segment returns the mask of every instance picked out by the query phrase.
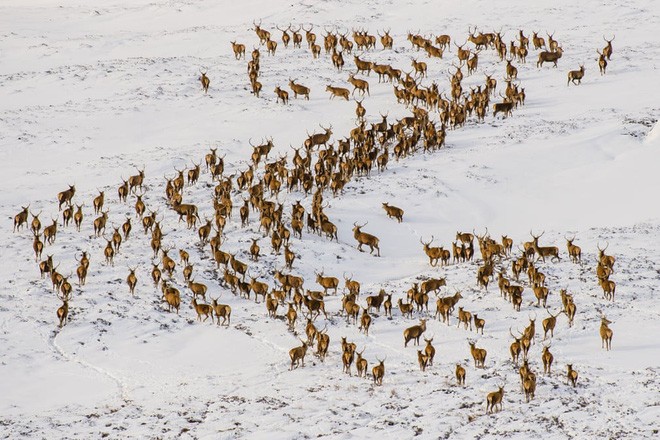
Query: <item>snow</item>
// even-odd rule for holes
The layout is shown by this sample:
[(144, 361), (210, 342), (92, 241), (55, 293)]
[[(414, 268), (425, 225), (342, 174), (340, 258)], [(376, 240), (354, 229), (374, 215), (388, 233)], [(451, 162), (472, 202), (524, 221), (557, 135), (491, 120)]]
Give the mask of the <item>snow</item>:
[[(0, 235), (4, 248), (0, 276), (8, 284), (0, 293), (0, 436), (12, 438), (355, 438), (534, 438), (653, 438), (660, 425), (657, 324), (660, 313), (655, 295), (660, 287), (660, 205), (656, 201), (660, 182), (658, 48), (652, 38), (660, 24), (660, 7), (653, 0), (527, 4), (473, 0), (443, 4), (422, 0), (403, 2), (308, 0), (294, 4), (253, 0), (237, 3), (201, 1), (22, 2), (7, 0), (0, 7), (0, 94), (1, 209), (7, 219)], [(446, 89), (456, 46), (438, 60), (411, 49), (405, 33), (448, 34), (459, 44), (475, 24), (484, 32), (502, 29), (506, 42), (517, 38), (517, 30), (553, 32), (565, 51), (558, 68), (536, 68), (536, 51), (531, 48), (526, 64), (515, 63), (528, 99), (510, 118), (492, 117), (447, 132), (446, 148), (390, 161), (387, 171), (353, 179), (338, 198), (326, 191), (327, 214), (338, 227), (339, 243), (305, 232), (290, 243), (298, 257), (291, 273), (305, 277), (305, 289), (316, 290), (315, 271), (340, 278), (350, 274), (362, 283), (361, 306), (382, 287), (393, 296), (393, 319), (375, 312), (368, 337), (339, 315), (342, 294), (325, 299), (329, 317), (316, 319), (318, 329), (326, 327), (332, 343), (324, 364), (308, 352), (304, 367), (290, 372), (288, 350), (300, 344), (306, 321), (300, 312), (295, 334), (287, 330), (284, 305), (270, 319), (263, 304), (237, 297), (222, 286), (210, 252), (164, 203), (164, 178), (201, 160), (212, 146), (225, 155), (226, 175), (247, 169), (253, 144), (272, 136), (275, 147), (268, 160), (288, 154), (311, 133), (331, 124), (337, 141), (355, 127), (354, 101), (329, 100), (325, 85), (345, 86), (353, 61), (347, 54), (344, 72), (334, 70), (327, 54), (314, 61), (307, 49), (284, 48), (275, 25), (313, 24), (319, 41), (324, 27), (391, 29), (395, 49), (358, 52), (362, 58), (409, 70), (411, 56), (429, 63), (429, 82)], [(485, 233), (496, 239), (505, 233), (514, 239), (514, 255), (533, 229), (542, 244), (560, 247), (561, 262), (539, 263), (549, 289), (548, 309), (555, 314), (561, 306), (559, 289), (573, 293), (578, 311), (573, 328), (560, 314), (551, 347), (555, 360), (551, 376), (544, 375), (540, 357), (546, 311), (538, 307), (526, 280), (522, 311), (516, 312), (499, 294), (496, 280), (485, 291), (474, 284), (480, 253), (474, 262), (431, 268), (419, 238), (449, 249), (457, 231)], [(181, 290), (181, 314), (168, 313), (150, 277), (152, 251), (133, 210), (134, 196), (125, 205), (117, 200), (117, 185), (145, 166), (145, 203), (162, 217), (165, 245), (190, 251), (196, 281), (208, 284), (210, 296), (234, 309), (229, 328), (197, 322), (178, 259), (173, 283)], [(464, 298), (457, 304), (487, 320), (484, 336), (456, 327), (456, 311), (449, 326), (433, 318), (436, 297), (431, 296), (428, 330), (437, 351), (435, 363), (422, 373), (417, 366), (417, 347), (402, 345), (402, 331), (427, 315), (426, 311), (404, 319), (395, 304), (413, 284), (432, 276), (445, 276), (444, 297), (460, 288)], [(46, 227), (58, 215), (56, 193), (76, 184), (75, 203), (85, 203), (82, 233), (60, 224), (56, 241), (45, 248), (74, 286), (68, 324), (58, 330), (55, 312), (62, 303), (36, 269), (30, 230), (11, 231), (13, 216), (28, 204)], [(250, 239), (263, 236), (254, 211), (247, 228), (241, 228), (237, 210), (245, 194), (233, 193), (234, 209), (222, 247), (250, 265), (250, 274), (274, 287), (273, 271), (284, 266), (283, 256), (271, 254), (270, 238), (260, 238), (262, 258), (249, 262)], [(535, 399), (526, 404), (509, 351), (509, 328), (521, 330), (536, 316), (536, 340), (528, 359), (539, 379)], [(245, 42), (248, 53), (258, 45), (252, 22), (258, 19), (279, 43), (276, 56), (261, 55), (262, 98), (250, 95), (244, 60), (235, 61), (229, 41)], [(104, 189), (111, 228), (133, 215), (133, 231), (110, 267), (103, 262), (104, 239), (94, 237), (92, 199)], [(384, 385), (342, 373), (340, 338), (344, 336), (364, 349), (369, 369), (386, 357)], [(370, 123), (380, 122), (380, 111), (392, 122), (410, 114), (393, 96), (391, 87), (370, 76), (371, 95), (364, 101)], [(596, 253), (607, 243), (607, 253), (615, 256), (616, 300), (605, 301), (595, 273)], [(484, 83), (484, 73), (492, 73), (503, 91), (504, 66), (490, 49), (480, 53), (478, 73), (464, 78), (464, 89)], [(203, 172), (199, 184), (184, 188), (184, 200), (199, 205), (201, 219), (213, 215), (211, 177)], [(358, 252), (351, 232), (355, 221), (380, 238), (381, 258)], [(289, 77), (312, 88), (310, 101), (292, 99), (287, 107), (275, 102), (274, 87), (288, 88)], [(603, 34), (617, 36), (606, 76), (599, 75), (595, 50), (604, 47)], [(505, 382), (504, 411), (487, 416), (484, 399)], [(86, 286), (77, 286), (75, 255), (88, 250), (91, 262)], [(278, 196), (289, 222), (291, 204), (298, 200), (309, 210), (312, 196), (282, 191)], [(612, 322), (612, 351), (600, 349), (600, 312)], [(474, 369), (467, 339), (488, 350), (485, 370)], [(575, 235), (583, 252), (581, 265), (569, 262), (564, 237)], [(384, 216), (383, 201), (405, 209), (403, 224)], [(587, 66), (581, 86), (566, 86), (566, 71)], [(135, 297), (126, 288), (127, 266), (139, 266)], [(467, 369), (466, 387), (455, 386), (454, 367), (459, 362)], [(565, 384), (566, 363), (579, 372), (577, 389)], [(207, 69), (212, 86), (204, 96), (198, 80), (200, 67)], [(511, 260), (501, 262), (511, 277)]]

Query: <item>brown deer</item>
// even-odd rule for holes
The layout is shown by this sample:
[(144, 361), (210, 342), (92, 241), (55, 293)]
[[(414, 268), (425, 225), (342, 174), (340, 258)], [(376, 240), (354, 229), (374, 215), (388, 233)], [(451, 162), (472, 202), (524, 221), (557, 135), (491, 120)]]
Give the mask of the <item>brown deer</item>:
[(584, 76), (585, 70), (584, 65), (580, 65), (580, 69), (578, 70), (573, 70), (568, 72), (568, 74), (567, 87), (571, 82), (575, 85), (577, 85), (581, 84), (581, 81)]
[(200, 69), (201, 77), (199, 77), (199, 79), (202, 85), (202, 87), (205, 93), (206, 94), (210, 85), (210, 80), (208, 76), (206, 74), (207, 72)]
[(361, 229), (369, 223), (367, 222), (363, 225), (358, 225), (355, 221), (353, 230), (354, 238), (359, 242), (357, 247), (359, 251), (363, 252), (362, 247), (364, 245), (368, 245), (370, 248), (370, 254), (373, 254), (373, 250), (376, 249), (377, 251), (377, 256), (380, 257), (379, 240), (376, 236), (366, 233), (362, 232)]

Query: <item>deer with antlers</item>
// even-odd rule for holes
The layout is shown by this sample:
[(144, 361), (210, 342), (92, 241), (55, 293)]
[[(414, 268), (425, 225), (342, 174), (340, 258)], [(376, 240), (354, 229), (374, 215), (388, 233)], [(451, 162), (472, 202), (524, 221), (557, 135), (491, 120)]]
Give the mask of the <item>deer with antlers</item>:
[(598, 264), (610, 269), (610, 273), (613, 272), (613, 267), (616, 261), (615, 257), (611, 256), (605, 254), (605, 252), (609, 246), (609, 243), (606, 244), (606, 247), (601, 249), (598, 242), (597, 247), (599, 252), (598, 255)]
[(330, 139), (333, 133), (332, 130), (332, 125), (326, 128), (319, 124), (320, 128), (324, 130), (324, 133), (316, 133), (311, 135), (310, 136), (308, 132), (308, 137), (304, 143), (305, 148), (309, 150), (317, 146), (326, 146)]
[(253, 20), (254, 31), (257, 35), (260, 40), (260, 44), (264, 44), (268, 41), (270, 40), (270, 32), (266, 30), (261, 28), (262, 20), (260, 20), (258, 24)]
[(385, 368), (384, 363), (386, 359), (381, 360), (377, 357), (378, 364), (372, 368), (372, 374), (375, 386), (376, 385), (382, 385), (383, 380), (385, 372)]
[(376, 236), (368, 233), (362, 232), (361, 229), (369, 223), (367, 222), (363, 225), (358, 225), (357, 222), (354, 222), (353, 229), (354, 237), (358, 244), (357, 249), (361, 252), (363, 252), (362, 247), (364, 245), (370, 246), (370, 254), (373, 254), (373, 250), (376, 249), (377, 251), (377, 256), (380, 257), (379, 240)]
[(613, 52), (612, 44), (612, 40), (613, 42), (615, 38), (615, 34), (611, 40), (606, 39), (604, 35), (603, 38), (606, 41), (607, 45), (603, 48), (602, 53), (603, 56), (607, 58), (608, 62), (609, 61)]
[(569, 238), (564, 237), (567, 243), (567, 250), (570, 258), (573, 263), (581, 263), (581, 249), (579, 246), (572, 244), (575, 239), (575, 234), (572, 239), (567, 239)]
[(545, 247), (539, 247), (538, 243), (538, 239), (545, 233), (543, 231), (539, 236), (534, 235), (532, 231), (530, 231), (530, 235), (532, 236), (533, 240), (533, 246), (532, 244), (534, 250), (537, 255), (537, 260), (541, 258), (544, 263), (545, 261), (545, 257), (549, 256), (553, 257), (550, 259), (560, 261), (559, 253), (559, 249), (555, 246)]
[(431, 243), (435, 240), (433, 234), (430, 242), (425, 243), (420, 236), (420, 243), (423, 245), (424, 251), (429, 258), (429, 264), (433, 267), (435, 267), (440, 259), (442, 259), (443, 255), (443, 247), (430, 247)]

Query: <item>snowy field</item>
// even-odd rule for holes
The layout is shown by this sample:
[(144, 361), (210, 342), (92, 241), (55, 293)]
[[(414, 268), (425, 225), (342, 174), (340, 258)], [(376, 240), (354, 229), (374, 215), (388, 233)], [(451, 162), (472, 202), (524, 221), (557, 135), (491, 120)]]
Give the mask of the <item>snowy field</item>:
[[(411, 438), (657, 438), (660, 427), (660, 343), (657, 338), (660, 282), (660, 88), (658, 84), (660, 5), (655, 1), (460, 2), (307, 0), (294, 4), (253, 0), (238, 3), (203, 1), (63, 2), (7, 0), (0, 5), (0, 126), (2, 278), (7, 286), (0, 293), (0, 438)], [(312, 27), (322, 48), (325, 31), (363, 29), (375, 34), (391, 28), (394, 49), (353, 50), (361, 58), (410, 72), (412, 57), (429, 64), (424, 86), (435, 82), (448, 96), (458, 45), (466, 41), (469, 28), (502, 33), (507, 47), (521, 28), (526, 36), (553, 34), (565, 51), (557, 66), (536, 67), (538, 52), (531, 43), (526, 63), (514, 62), (527, 100), (507, 118), (492, 116), (492, 105), (505, 90), (505, 65), (491, 48), (480, 52), (477, 72), (462, 79), (465, 93), (492, 75), (499, 82), (484, 123), (471, 116), (463, 128), (447, 129), (446, 146), (434, 152), (418, 151), (397, 161), (392, 156), (385, 171), (351, 179), (340, 196), (324, 193), (325, 212), (338, 229), (338, 242), (306, 231), (289, 244), (297, 256), (290, 273), (304, 277), (306, 289), (319, 291), (315, 271), (340, 279), (339, 293), (325, 296), (327, 315), (314, 322), (331, 337), (325, 362), (308, 351), (304, 367), (289, 371), (289, 350), (306, 338), (304, 311), (299, 312), (294, 332), (288, 330), (285, 304), (270, 318), (264, 304), (236, 296), (220, 282), (222, 274), (208, 249), (166, 203), (165, 180), (202, 161), (200, 181), (183, 189), (183, 202), (198, 204), (201, 220), (213, 217), (214, 183), (202, 164), (211, 147), (224, 157), (226, 177), (247, 170), (254, 145), (272, 137), (274, 148), (255, 173), (263, 177), (264, 163), (287, 155), (288, 164), (309, 134), (332, 125), (334, 145), (355, 127), (355, 102), (329, 98), (326, 85), (346, 87), (349, 73), (356, 73), (352, 55), (344, 54), (346, 66), (338, 73), (325, 51), (314, 60), (303, 37), (302, 48), (284, 47), (277, 26)], [(573, 327), (561, 313), (550, 346), (554, 359), (551, 374), (544, 374), (541, 358), (545, 312), (537, 303), (525, 273), (518, 283), (525, 288), (520, 312), (500, 296), (496, 275), (486, 291), (475, 283), (477, 270), (483, 263), (477, 242), (474, 261), (431, 267), (419, 239), (450, 249), (457, 231), (486, 233), (514, 238), (514, 258), (533, 232), (542, 235), (539, 244), (559, 247), (561, 260), (536, 263), (546, 277), (549, 313), (561, 311), (560, 288), (573, 295), (577, 310)], [(153, 252), (134, 211), (135, 195), (120, 203), (116, 188), (144, 166), (144, 204), (162, 220), (163, 242), (178, 265), (170, 283), (181, 291), (181, 312), (170, 314), (151, 278)], [(284, 255), (272, 253), (271, 241), (260, 229), (258, 213), (251, 210), (248, 225), (242, 228), (238, 211), (248, 193), (233, 188), (233, 213), (225, 228), (222, 248), (248, 264), (251, 276), (279, 289), (273, 273), (284, 268)], [(27, 204), (45, 228), (58, 218), (57, 239), (43, 250), (72, 284), (68, 323), (60, 330), (55, 312), (62, 303), (36, 264), (29, 226), (12, 233), (13, 217)], [(361, 282), (360, 305), (382, 288), (393, 297), (393, 317), (374, 311), (368, 336), (340, 315), (345, 274)], [(404, 318), (396, 305), (412, 285), (432, 277), (446, 277), (440, 296), (463, 293), (448, 325), (435, 317), (436, 297), (430, 294), (429, 309)], [(229, 327), (197, 321), (177, 250), (188, 250), (195, 280), (209, 286), (207, 295), (233, 307)], [(529, 351), (529, 366), (537, 374), (536, 396), (527, 404), (516, 365), (510, 355), (511, 330), (523, 330), (536, 317), (536, 342)], [(106, 236), (132, 216), (134, 229), (109, 266), (104, 259), (105, 240), (94, 235), (92, 200), (103, 190), (109, 215)], [(364, 99), (369, 124), (411, 115), (374, 73), (355, 76), (370, 81), (370, 95)], [(252, 95), (245, 65), (259, 42), (252, 23), (256, 20), (279, 44), (273, 57), (261, 46), (261, 98)], [(420, 372), (415, 344), (403, 345), (403, 330), (428, 317), (427, 333), (437, 351), (433, 365)], [(72, 202), (84, 205), (82, 231), (63, 226), (56, 195), (72, 184), (77, 188)], [(407, 32), (431, 36), (449, 34), (454, 42), (441, 60), (411, 48)], [(369, 363), (367, 379), (342, 373), (342, 336), (355, 343)], [(615, 301), (605, 300), (595, 272), (599, 248), (617, 258), (610, 279), (616, 283)], [(380, 239), (380, 258), (358, 251), (352, 230), (355, 221)], [(284, 190), (269, 199), (284, 204), (284, 222), (290, 230), (291, 205), (299, 200), (309, 213), (313, 196)], [(486, 320), (484, 336), (457, 326), (458, 306)], [(602, 36), (615, 37), (606, 76), (599, 75), (596, 51), (606, 46)], [(487, 415), (486, 395), (504, 384), (503, 411)], [(599, 331), (602, 313), (612, 322), (612, 351), (602, 349)], [(83, 250), (91, 255), (86, 284), (79, 287), (75, 261)], [(468, 338), (488, 352), (484, 368), (474, 368)], [(294, 99), (288, 84), (290, 78), (311, 88), (310, 100)], [(566, 251), (566, 236), (582, 247), (582, 264), (572, 263)], [(384, 215), (383, 201), (406, 210), (402, 224)], [(566, 86), (567, 71), (587, 67), (581, 86)], [(370, 369), (385, 358), (383, 385), (374, 385)], [(130, 267), (137, 267), (138, 286), (132, 296), (125, 281)], [(230, 40), (246, 44), (246, 60), (235, 60)], [(260, 238), (261, 258), (253, 263), (248, 251), (253, 238)], [(289, 106), (274, 101), (276, 85), (291, 93)], [(566, 364), (578, 371), (577, 388), (566, 384)], [(455, 364), (466, 367), (466, 385), (456, 385)], [(206, 68), (211, 88), (204, 95), (198, 78)], [(495, 262), (511, 278), (511, 257)]]

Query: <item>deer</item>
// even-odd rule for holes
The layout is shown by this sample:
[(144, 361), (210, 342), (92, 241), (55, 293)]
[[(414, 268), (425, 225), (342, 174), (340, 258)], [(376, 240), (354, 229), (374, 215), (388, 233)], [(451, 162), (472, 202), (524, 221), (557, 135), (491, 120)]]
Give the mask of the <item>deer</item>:
[(485, 349), (479, 348), (476, 347), (476, 342), (468, 339), (468, 341), (470, 348), (471, 354), (474, 360), (475, 368), (485, 368), (485, 363), (487, 352)]
[(551, 374), (551, 368), (553, 361), (554, 357), (550, 351), (550, 345), (544, 345), (541, 358), (543, 363), (544, 369), (544, 374), (549, 375)]
[(198, 78), (201, 83), (203, 89), (205, 94), (208, 92), (208, 89), (210, 85), (210, 80), (208, 76), (205, 74), (208, 72), (200, 70), (201, 76)]
[(172, 277), (172, 275), (175, 269), (176, 265), (175, 261), (170, 257), (169, 258), (168, 252), (172, 249), (170, 248), (166, 249), (161, 249), (162, 256), (161, 257), (161, 263), (163, 267), (163, 270), (167, 272), (170, 277)]
[(47, 243), (51, 245), (53, 244), (56, 238), (57, 232), (58, 221), (56, 217), (55, 219), (52, 219), (52, 224), (44, 228), (43, 234), (44, 240)]
[(66, 295), (60, 296), (58, 293), (58, 298), (62, 301), (62, 305), (57, 310), (56, 314), (59, 321), (59, 327), (60, 329), (66, 324), (68, 319), (69, 305), (68, 306), (69, 297)]
[(492, 392), (488, 393), (486, 401), (486, 413), (492, 413), (498, 411), (497, 407), (499, 406), (499, 410), (503, 410), (503, 405), (504, 385), (499, 386), (497, 391)]
[(325, 333), (325, 329), (317, 333), (317, 354), (320, 360), (324, 362), (330, 343), (330, 339), (329, 334)]
[(372, 374), (375, 386), (376, 385), (382, 386), (383, 379), (385, 372), (385, 368), (384, 363), (386, 359), (381, 360), (377, 357), (378, 364), (372, 368)]
[(138, 174), (129, 177), (128, 181), (129, 187), (129, 192), (136, 193), (136, 189), (139, 188), (141, 192), (143, 190), (142, 186), (144, 181), (145, 175), (145, 168), (141, 169), (136, 168)]
[(569, 86), (571, 82), (575, 85), (577, 85), (581, 84), (581, 81), (584, 76), (585, 70), (584, 65), (580, 65), (580, 66), (579, 70), (572, 70), (568, 72), (568, 75), (567, 86)]
[(235, 41), (231, 41), (232, 48), (235, 56), (236, 60), (238, 60), (242, 57), (244, 60), (245, 58), (245, 45), (243, 44), (238, 43)]
[(364, 121), (365, 119), (366, 114), (366, 110), (362, 103), (364, 99), (360, 100), (361, 101), (356, 100), (356, 111), (355, 109), (356, 116), (358, 121)]
[(543, 232), (537, 236), (534, 235), (532, 231), (530, 231), (530, 235), (532, 236), (533, 240), (533, 248), (537, 255), (538, 255), (537, 260), (541, 258), (544, 263), (546, 256), (552, 256), (551, 260), (555, 260), (560, 261), (559, 253), (559, 249), (553, 246), (549, 247), (538, 247), (538, 239), (545, 233)]
[(603, 39), (606, 41), (607, 45), (603, 48), (602, 52), (603, 56), (607, 57), (608, 62), (609, 61), (613, 52), (612, 44), (610, 44), (614, 41), (615, 37), (615, 34), (611, 40), (606, 39), (604, 35), (603, 34)]
[(121, 202), (126, 202), (128, 194), (129, 194), (129, 185), (128, 181), (123, 179), (123, 177), (120, 179), (122, 180), (122, 184), (118, 187), (117, 191), (119, 200)]
[(403, 316), (408, 318), (412, 318), (412, 314), (414, 310), (414, 307), (412, 303), (403, 303), (403, 299), (399, 298), (398, 303), (399, 308)]
[(382, 203), (383, 208), (386, 212), (388, 218), (395, 218), (400, 224), (403, 220), (404, 211), (402, 209), (395, 206), (390, 205), (386, 202)]
[(537, 64), (537, 68), (542, 67), (544, 62), (553, 62), (555, 69), (557, 66), (557, 62), (561, 57), (563, 53), (563, 49), (559, 46), (555, 52), (551, 52), (545, 51), (539, 53)]
[(475, 326), (475, 329), (477, 333), (481, 330), (481, 333), (483, 337), (483, 332), (485, 325), (485, 320), (481, 318), (478, 318), (478, 317), (477, 313), (473, 314), (473, 318)]
[(59, 209), (61, 212), (62, 205), (67, 204), (71, 204), (71, 201), (76, 191), (75, 185), (69, 185), (68, 189), (61, 192), (59, 192), (57, 196), (59, 204)]
[(356, 352), (357, 357), (355, 361), (358, 377), (366, 377), (367, 375), (368, 361), (362, 357), (363, 354), (366, 348), (366, 347), (360, 352)]
[(289, 355), (291, 360), (291, 364), (289, 369), (290, 371), (294, 369), (294, 364), (296, 369), (300, 366), (304, 367), (304, 358), (307, 352), (308, 344), (304, 341), (300, 340), (303, 344), (299, 347), (294, 347), (289, 351)]
[(297, 313), (294, 307), (294, 303), (289, 302), (288, 305), (288, 310), (285, 316), (286, 316), (287, 321), (288, 325), (290, 331), (294, 331), (295, 326), (295, 322), (297, 318)]
[(333, 289), (336, 296), (339, 283), (339, 280), (335, 277), (323, 277), (324, 271), (319, 272), (321, 273), (315, 273), (316, 277), (316, 282), (323, 287), (325, 296), (327, 293), (328, 289)]
[(599, 278), (599, 283), (603, 291), (604, 299), (614, 301), (615, 290), (616, 288), (616, 284), (614, 281), (604, 278)]
[(179, 290), (175, 288), (168, 285), (165, 279), (162, 280), (161, 290), (163, 294), (161, 299), (166, 302), (168, 307), (168, 312), (172, 312), (173, 307), (179, 315), (180, 301), (180, 294)]
[[(197, 314), (197, 319), (201, 322), (205, 322), (208, 318), (210, 316), (213, 323), (213, 310), (211, 306), (207, 304), (198, 304), (194, 294), (191, 303)], [(202, 314), (205, 316), (203, 320), (201, 318)]]
[(424, 372), (428, 364), (428, 358), (426, 354), (421, 350), (417, 350), (418, 357), (418, 361), (420, 368), (421, 371)]
[(360, 230), (369, 223), (367, 222), (363, 225), (358, 225), (357, 222), (354, 222), (353, 227), (354, 238), (358, 243), (357, 249), (361, 252), (363, 252), (362, 247), (364, 245), (370, 246), (370, 254), (373, 254), (373, 250), (376, 249), (377, 251), (377, 256), (380, 257), (379, 240), (375, 235), (365, 233)]
[(355, 78), (353, 74), (349, 74), (348, 81), (354, 87), (352, 94), (353, 96), (358, 89), (363, 97), (365, 93), (370, 96), (369, 85), (367, 81), (360, 79)]
[(530, 371), (523, 379), (522, 384), (523, 386), (523, 390), (525, 394), (525, 399), (527, 403), (534, 398), (536, 387), (536, 375)]
[(509, 329), (510, 335), (514, 338), (514, 342), (510, 344), (510, 354), (512, 358), (512, 362), (516, 365), (518, 365), (519, 359), (520, 354), (522, 350), (521, 346), (521, 342), (522, 338), (520, 337), (515, 336), (512, 332), (511, 327)]
[(272, 56), (275, 55), (277, 48), (277, 42), (269, 39), (266, 43), (268, 54)]
[(267, 42), (270, 38), (270, 32), (261, 28), (261, 26), (260, 28), (262, 22), (261, 19), (257, 25), (253, 19), (253, 24), (255, 33), (256, 33), (260, 40), (260, 44), (263, 44)]
[(349, 95), (350, 93), (348, 89), (340, 87), (335, 87), (328, 85), (326, 87), (326, 91), (330, 92), (330, 99), (334, 99), (332, 98), (337, 97), (344, 98), (347, 102), (349, 99)]
[(368, 312), (366, 308), (363, 308), (363, 314), (361, 315), (360, 322), (359, 331), (363, 331), (364, 330), (366, 336), (368, 336), (369, 329), (371, 325), (372, 321), (372, 319)]
[(106, 262), (106, 265), (110, 265), (114, 267), (114, 257), (116, 252), (115, 251), (112, 240), (107, 240), (107, 239), (104, 235), (104, 239), (105, 239), (107, 243), (105, 248), (104, 249), (104, 254)]
[(380, 32), (377, 32), (379, 37), (380, 37), (381, 44), (383, 45), (383, 49), (392, 49), (393, 45), (393, 39), (390, 35), (390, 29), (386, 30), (384, 30), (384, 35), (381, 35)]
[(29, 209), (29, 203), (28, 206), (21, 206), (22, 210), (17, 214), (15, 216), (14, 215), (13, 232), (19, 231), (22, 226), (27, 224)]
[(415, 345), (419, 345), (419, 340), (422, 335), (426, 330), (426, 319), (421, 319), (420, 324), (408, 328), (404, 330), (404, 348), (407, 347), (407, 343), (411, 341), (411, 340), (415, 340)]
[(276, 104), (280, 99), (284, 105), (288, 104), (289, 96), (287, 91), (283, 90), (282, 90), (279, 86), (274, 89), (274, 93), (276, 94)]
[(598, 242), (597, 247), (599, 252), (598, 256), (598, 260), (599, 264), (608, 268), (612, 271), (613, 271), (613, 267), (615, 263), (615, 257), (606, 255), (605, 252), (609, 246), (609, 242), (605, 247), (606, 248), (601, 249)]
[(425, 294), (430, 292), (434, 292), (439, 293), (441, 287), (446, 286), (446, 278), (431, 278), (421, 283), (420, 288), (420, 292)]
[(575, 389), (577, 383), (578, 375), (577, 371), (573, 369), (573, 365), (571, 364), (567, 364), (567, 377), (566, 375), (567, 381), (567, 385), (569, 381)]
[[(351, 343), (346, 345), (342, 344), (343, 346), (342, 359), (343, 367), (342, 371), (350, 375), (351, 377), (351, 366), (354, 360), (354, 356), (356, 349), (355, 344)], [(346, 340), (343, 337), (342, 340)]]
[(152, 267), (151, 276), (155, 286), (158, 286), (162, 278), (162, 271), (161, 271), (157, 262), (155, 264), (152, 260)]
[(495, 103), (493, 106), (493, 117), (497, 116), (497, 113), (503, 113), (505, 117), (511, 116), (515, 104), (511, 99), (506, 98), (500, 103)]
[(73, 205), (70, 205), (62, 211), (62, 222), (64, 227), (68, 226), (73, 216)]
[(42, 255), (44, 244), (40, 239), (41, 234), (39, 234), (33, 233), (34, 237), (33, 244), (33, 248), (35, 255), (35, 262), (38, 262)]
[(470, 312), (466, 311), (463, 310), (463, 307), (459, 307), (458, 312), (458, 322), (457, 327), (460, 327), (461, 324), (464, 324), (464, 329), (467, 330), (469, 323), (470, 331), (472, 331), (472, 315)]
[(353, 274), (352, 273), (350, 277), (346, 277), (346, 273), (343, 273), (343, 277), (345, 281), (345, 289), (348, 290), (349, 294), (355, 295), (357, 298), (359, 295), (361, 286), (359, 282), (352, 279), (353, 278)]
[(415, 59), (411, 57), (412, 63), (411, 61), (411, 65), (415, 71), (416, 76), (418, 75), (423, 78), (423, 77), (427, 76), (427, 63), (423, 62), (419, 62)]
[(604, 315), (601, 315), (600, 335), (602, 340), (602, 348), (606, 348), (608, 352), (611, 348), (611, 343), (613, 332), (608, 326), (612, 322), (607, 319)]
[(466, 371), (464, 367), (459, 364), (456, 364), (455, 370), (455, 374), (457, 382), (459, 386), (465, 386)]
[(76, 207), (76, 212), (75, 212), (73, 217), (74, 221), (74, 223), (78, 232), (80, 232), (81, 227), (84, 216), (82, 209), (82, 208), (84, 204), (80, 205), (75, 205)]
[(277, 309), (279, 305), (279, 303), (278, 299), (273, 297), (271, 293), (267, 293), (264, 301), (265, 303), (268, 314), (269, 317), (273, 318), (277, 318)]
[(561, 289), (560, 292), (563, 307), (569, 321), (569, 327), (572, 327), (576, 311), (576, 307), (573, 301), (573, 296), (567, 293), (565, 289)]
[(129, 287), (129, 292), (133, 295), (134, 295), (134, 291), (137, 284), (137, 277), (135, 273), (137, 267), (135, 268), (128, 267), (129, 271), (129, 275), (127, 276), (126, 281)]
[(567, 243), (567, 250), (570, 258), (573, 263), (581, 263), (581, 248), (578, 246), (573, 244), (574, 239), (575, 241), (575, 237), (574, 235), (572, 239), (568, 239), (567, 237), (564, 237)]
[(428, 365), (432, 366), (433, 364), (433, 360), (435, 356), (436, 350), (434, 346), (432, 344), (434, 337), (429, 338), (431, 339), (424, 338), (424, 340), (427, 344), (424, 350), (424, 353), (426, 357)]
[(420, 236), (420, 243), (424, 246), (424, 251), (429, 258), (429, 264), (433, 267), (435, 267), (440, 259), (443, 257), (443, 247), (431, 247), (430, 245), (434, 240), (434, 236), (432, 236), (430, 241), (426, 244)]
[(556, 323), (557, 318), (560, 314), (565, 313), (563, 309), (554, 315), (546, 309), (547, 313), (551, 316), (543, 320), (542, 324), (544, 331), (544, 341), (547, 337), (547, 333), (550, 332), (551, 334), (551, 338), (554, 337), (554, 330)]
[(289, 77), (289, 85), (294, 94), (294, 98), (296, 98), (297, 100), (298, 95), (304, 96), (306, 100), (309, 100), (310, 89), (307, 87), (300, 84), (295, 84), (295, 80), (291, 80)]
[(538, 36), (538, 32), (533, 31), (533, 35), (532, 40), (535, 51), (536, 50), (546, 47), (544, 38)]
[(291, 40), (291, 36), (286, 32), (291, 30), (291, 26), (289, 23), (289, 25), (286, 29), (282, 29), (278, 26), (275, 28), (282, 32), (282, 36), (281, 39), (286, 49), (287, 47), (288, 49), (288, 45)]
[(310, 135), (308, 133), (308, 138), (305, 140), (304, 145), (306, 149), (310, 149), (316, 146), (322, 146), (320, 145), (326, 146), (329, 140), (333, 133), (332, 130), (332, 125), (326, 128), (319, 124), (319, 125), (324, 131), (324, 133), (317, 133)]
[(371, 310), (372, 308), (376, 308), (378, 312), (380, 312), (380, 308), (385, 298), (386, 294), (384, 289), (380, 289), (379, 294), (374, 296), (368, 296), (366, 300), (367, 304), (367, 310)]

